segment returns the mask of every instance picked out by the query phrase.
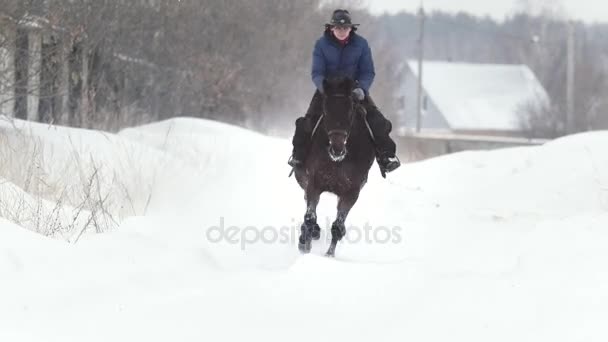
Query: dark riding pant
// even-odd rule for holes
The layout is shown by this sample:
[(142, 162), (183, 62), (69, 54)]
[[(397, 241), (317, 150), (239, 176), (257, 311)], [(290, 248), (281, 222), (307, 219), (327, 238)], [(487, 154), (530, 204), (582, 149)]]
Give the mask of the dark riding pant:
[[(303, 160), (307, 153), (310, 143), (310, 138), (315, 125), (322, 113), (323, 96), (317, 89), (313, 96), (305, 116), (298, 118), (295, 123), (296, 129), (292, 142), (294, 157), (299, 160)], [(374, 135), (376, 144), (376, 148), (378, 157), (385, 155), (395, 155), (396, 151), (396, 145), (389, 135), (392, 130), (392, 125), (390, 121), (386, 119), (369, 96), (368, 96), (361, 102), (367, 112), (367, 120)]]

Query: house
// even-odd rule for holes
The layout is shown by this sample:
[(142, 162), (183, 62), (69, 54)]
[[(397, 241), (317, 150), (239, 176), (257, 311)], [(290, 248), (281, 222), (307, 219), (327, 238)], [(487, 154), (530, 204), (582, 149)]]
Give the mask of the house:
[[(545, 90), (531, 70), (524, 65), (474, 64), (464, 63), (424, 61), (423, 65), (421, 113), (420, 128), (426, 132), (439, 132), (469, 134), (509, 136), (522, 136), (522, 108), (532, 105), (537, 106), (549, 104), (549, 98)], [(399, 116), (398, 124), (401, 132), (411, 132), (417, 128), (418, 61), (407, 61), (405, 76), (402, 90), (404, 107)]]

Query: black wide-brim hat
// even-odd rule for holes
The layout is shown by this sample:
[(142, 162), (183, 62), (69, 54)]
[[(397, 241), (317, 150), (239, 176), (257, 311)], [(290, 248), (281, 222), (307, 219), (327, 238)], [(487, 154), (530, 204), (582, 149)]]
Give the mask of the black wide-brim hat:
[(336, 9), (332, 14), (332, 16), (329, 23), (326, 24), (326, 26), (330, 26), (351, 27), (355, 27), (361, 25), (359, 24), (353, 24), (352, 21), (350, 14), (347, 10), (340, 9)]

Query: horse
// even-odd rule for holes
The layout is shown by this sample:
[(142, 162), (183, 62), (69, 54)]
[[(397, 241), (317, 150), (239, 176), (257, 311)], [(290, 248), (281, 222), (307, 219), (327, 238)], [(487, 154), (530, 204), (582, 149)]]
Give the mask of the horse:
[(294, 169), (296, 181), (305, 192), (306, 209), (298, 243), (299, 252), (310, 253), (312, 240), (320, 240), (320, 228), (317, 222), (316, 208), (322, 193), (327, 192), (333, 193), (338, 197), (337, 216), (331, 227), (332, 239), (326, 256), (335, 257), (336, 244), (346, 235), (345, 221), (351, 209), (357, 201), (361, 191), (367, 181), (369, 172), (375, 158), (375, 151), (373, 136), (365, 118), (365, 109), (354, 97), (352, 93), (356, 83), (348, 77), (333, 77), (323, 81), (323, 98), (322, 113), (313, 130), (310, 144), (307, 155), (302, 165)]

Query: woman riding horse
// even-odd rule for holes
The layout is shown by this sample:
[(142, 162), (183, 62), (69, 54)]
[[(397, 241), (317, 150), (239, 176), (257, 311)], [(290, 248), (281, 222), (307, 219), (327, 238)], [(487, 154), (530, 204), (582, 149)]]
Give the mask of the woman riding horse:
[(396, 146), (389, 134), (393, 128), (391, 122), (384, 117), (370, 97), (369, 92), (375, 76), (374, 65), (370, 48), (365, 38), (355, 33), (359, 24), (353, 24), (349, 12), (342, 9), (338, 9), (333, 12), (330, 23), (326, 24), (326, 28), (322, 37), (317, 40), (314, 49), (311, 75), (316, 89), (306, 114), (296, 120), (296, 129), (293, 139), (293, 153), (287, 164), (295, 168), (301, 167), (306, 159), (310, 144), (310, 138), (313, 129), (322, 111), (323, 79), (335, 76), (343, 76), (348, 77), (356, 81), (357, 85), (352, 92), (365, 108), (367, 112), (367, 120), (374, 137), (376, 155), (376, 159), (383, 174), (394, 170), (400, 166), (400, 162), (396, 155)]
[(299, 250), (304, 253), (311, 252), (311, 241), (320, 238), (320, 228), (317, 223), (316, 208), (322, 193), (331, 192), (338, 197), (337, 216), (331, 227), (332, 239), (327, 255), (334, 256), (337, 243), (346, 235), (345, 221), (349, 212), (356, 202), (368, 178), (368, 174), (373, 163), (375, 154), (373, 141), (366, 122), (364, 110), (354, 97), (355, 82), (351, 78), (338, 77), (323, 80), (324, 91), (321, 99), (322, 119), (318, 124), (312, 137), (309, 155), (301, 166), (294, 169), (297, 182), (305, 192), (306, 209), (299, 239)]

